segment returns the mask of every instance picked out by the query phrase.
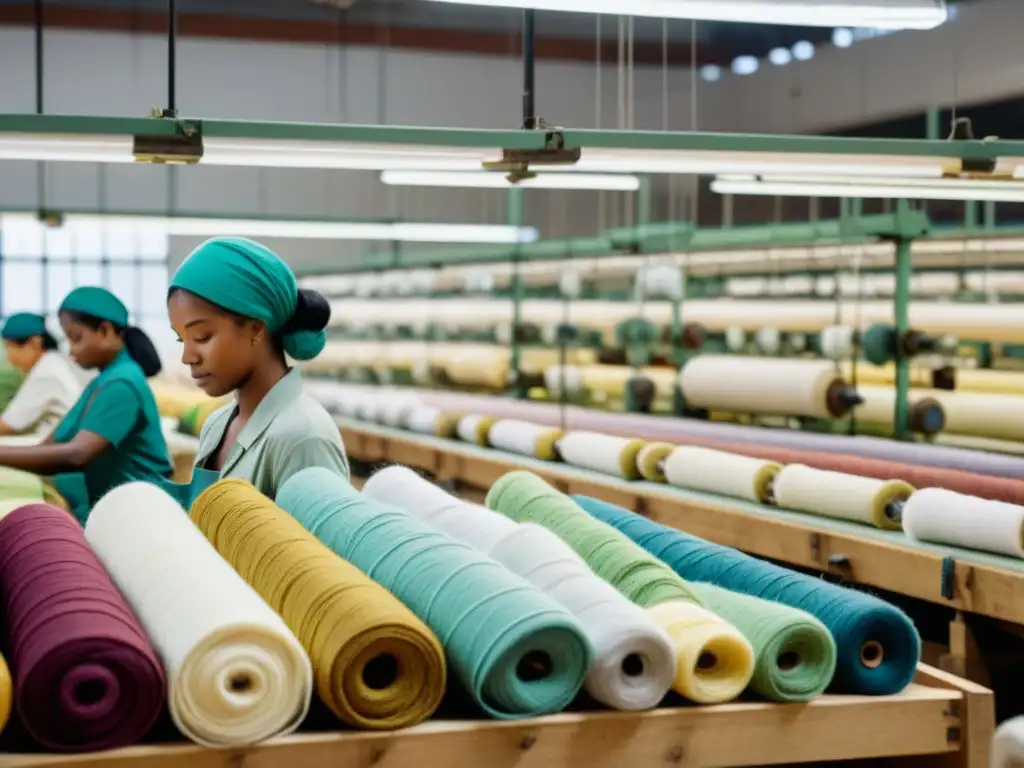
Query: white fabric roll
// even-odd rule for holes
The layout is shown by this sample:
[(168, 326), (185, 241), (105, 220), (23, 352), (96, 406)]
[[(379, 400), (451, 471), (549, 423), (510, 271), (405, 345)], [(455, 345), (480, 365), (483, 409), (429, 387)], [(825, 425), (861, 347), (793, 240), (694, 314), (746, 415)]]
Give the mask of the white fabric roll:
[(952, 545), (1016, 557), (1024, 559), (1024, 507), (1003, 502), (983, 499), (942, 489), (926, 488), (915, 492), (906, 503), (903, 510), (903, 529), (910, 537), (920, 541)]
[(759, 502), (765, 501), (765, 485), (778, 469), (778, 465), (769, 461), (696, 446), (679, 446), (665, 459), (664, 474), (669, 484), (679, 487)]
[(489, 442), (492, 447), (526, 456), (536, 456), (538, 439), (541, 435), (553, 432), (551, 427), (513, 419), (502, 419), (492, 425), (489, 435)]
[(831, 325), (822, 329), (820, 333), (820, 347), (823, 356), (831, 360), (840, 361), (852, 359), (855, 351), (855, 331), (851, 326), (843, 325)]
[(459, 419), (456, 430), (456, 433), (460, 440), (473, 444), (478, 444), (478, 430), (481, 422), (487, 417), (477, 414), (469, 414)]
[(639, 710), (657, 706), (673, 684), (677, 661), (671, 638), (640, 608), (621, 595), (615, 588), (595, 575), (573, 549), (546, 528), (530, 524), (519, 525), (484, 507), (456, 499), (407, 468), (393, 465), (377, 473), (365, 483), (362, 493), (371, 498), (400, 507), (442, 531), (486, 553), (512, 571), (525, 578), (570, 610), (584, 627), (595, 650), (595, 659), (588, 672), (586, 688), (595, 699), (620, 710)]
[[(569, 464), (618, 477), (634, 478), (637, 474), (635, 456), (642, 444), (636, 440), (587, 431), (576, 431), (567, 433), (560, 438), (557, 444), (562, 460)], [(624, 456), (631, 446), (635, 446), (634, 456), (628, 461), (629, 455)]]
[(137, 615), (162, 660), (167, 674), (169, 709), (176, 726), (188, 737), (205, 746), (244, 746), (293, 731), (305, 718), (313, 689), (311, 664), (303, 648), (282, 620), (216, 551), (176, 502), (162, 490), (147, 483), (132, 483), (116, 488), (101, 499), (92, 510), (85, 529), (86, 538)]
[(1019, 768), (1024, 765), (1024, 716), (1019, 716), (1006, 721), (998, 727), (993, 738), (989, 764), (991, 768)]
[(423, 405), (419, 398), (414, 395), (396, 392), (390, 393), (379, 402), (376, 413), (377, 420), (384, 425), (397, 428), (403, 427), (410, 413), (415, 409)]
[(412, 409), (406, 413), (404, 426), (411, 431), (423, 434), (435, 435), (437, 431), (437, 424), (442, 412), (437, 408), (426, 406), (420, 406)]

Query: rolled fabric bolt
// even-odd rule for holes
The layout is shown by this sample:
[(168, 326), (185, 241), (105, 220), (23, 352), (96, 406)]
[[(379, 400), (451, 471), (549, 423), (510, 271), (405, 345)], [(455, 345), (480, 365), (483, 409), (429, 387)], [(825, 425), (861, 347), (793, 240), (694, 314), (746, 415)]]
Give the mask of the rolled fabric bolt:
[(169, 679), (169, 710), (177, 728), (191, 740), (206, 746), (244, 746), (295, 731), (307, 713), (314, 683), (309, 658), (285, 623), (231, 567), (188, 518), (177, 502), (157, 486), (140, 482), (123, 485), (106, 494), (92, 510), (85, 531), (86, 538), (136, 612), (160, 654)]
[(488, 440), (491, 446), (498, 449), (547, 461), (558, 461), (557, 443), (564, 433), (561, 430), (518, 420), (499, 419), (491, 426), (488, 436)]
[[(595, 650), (595, 658), (588, 671), (586, 689), (597, 701), (622, 710), (646, 709), (658, 705), (675, 680), (677, 664), (673, 642), (659, 624), (595, 574), (569, 546), (548, 529), (528, 523), (521, 525), (484, 507), (459, 500), (403, 466), (392, 466), (379, 471), (364, 484), (362, 495), (402, 508), (443, 532), (480, 550), (527, 580), (570, 610), (581, 622)], [(725, 677), (736, 679), (736, 672)]]
[(814, 469), (805, 465), (793, 464), (783, 468), (776, 477), (773, 485), (775, 500), (779, 507), (816, 515), (864, 523), (887, 530), (901, 530), (902, 503), (910, 498), (915, 489), (905, 482), (894, 480), (884, 481), (840, 473)]
[(468, 414), (459, 419), (456, 431), (459, 438), (465, 442), (482, 446), (487, 446), (489, 432), (496, 419), (476, 414)]
[(760, 503), (768, 503), (773, 497), (773, 483), (782, 466), (777, 463), (695, 446), (681, 446), (674, 449), (665, 461), (664, 474), (669, 483), (678, 487), (724, 495)]
[(982, 499), (936, 488), (927, 488), (916, 491), (909, 499), (902, 510), (903, 529), (914, 540), (962, 547), (1020, 558), (1024, 558), (1024, 506)]
[(558, 453), (564, 462), (577, 466), (630, 480), (639, 478), (637, 456), (646, 444), (640, 440), (610, 436), (594, 432), (581, 431), (564, 433), (557, 442)]

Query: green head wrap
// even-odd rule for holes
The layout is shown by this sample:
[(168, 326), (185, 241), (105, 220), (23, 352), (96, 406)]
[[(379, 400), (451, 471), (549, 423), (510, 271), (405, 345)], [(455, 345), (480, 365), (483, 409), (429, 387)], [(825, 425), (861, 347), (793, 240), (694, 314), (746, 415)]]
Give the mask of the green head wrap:
[(68, 294), (60, 305), (58, 312), (75, 312), (95, 317), (107, 321), (120, 328), (127, 328), (129, 323), (127, 308), (114, 294), (104, 288), (89, 286), (74, 289)]
[(297, 361), (314, 359), (324, 348), (326, 341), (325, 328), (329, 319), (329, 310), (325, 305), (315, 309), (307, 304), (307, 293), (299, 291), (296, 279), (288, 265), (277, 255), (261, 244), (242, 238), (214, 238), (196, 248), (178, 268), (170, 282), (170, 291), (180, 288), (232, 313), (262, 321), (271, 333), (282, 334), (285, 352)]
[(30, 313), (17, 313), (8, 318), (0, 331), (0, 336), (5, 340), (17, 342), (23, 342), (35, 336), (44, 336), (47, 331), (44, 317), (38, 314)]

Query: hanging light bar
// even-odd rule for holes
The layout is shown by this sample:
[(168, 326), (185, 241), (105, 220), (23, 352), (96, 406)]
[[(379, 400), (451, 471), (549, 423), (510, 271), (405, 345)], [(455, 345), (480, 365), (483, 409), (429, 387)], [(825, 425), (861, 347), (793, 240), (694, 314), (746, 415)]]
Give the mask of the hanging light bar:
[(847, 27), (896, 30), (909, 29), (931, 29), (944, 23), (949, 18), (945, 0), (429, 0), (454, 4), (596, 14), (607, 14), (727, 22), (824, 27)]
[(922, 180), (906, 178), (885, 178), (867, 177), (862, 180), (845, 177), (823, 176), (757, 176), (727, 175), (716, 178), (711, 185), (711, 190), (719, 194), (745, 195), (887, 199), (911, 199), (969, 201), (1024, 202), (1024, 182), (1006, 181), (988, 181), (953, 178), (947, 179)]
[[(334, 240), (352, 240), (439, 243), (502, 244), (531, 243), (538, 239), (536, 228), (493, 225), (397, 222), (354, 222), (319, 220), (228, 218), (193, 216), (158, 216), (110, 213), (70, 213), (47, 218), (60, 226), (75, 227), (81, 224), (107, 223), (113, 226), (153, 227), (173, 236), (213, 237), (224, 236)], [(37, 215), (25, 213), (3, 213), (4, 220), (37, 219)]]
[(399, 186), (506, 189), (514, 187), (542, 189), (567, 190), (637, 191), (640, 187), (640, 180), (637, 176), (628, 174), (594, 174), (579, 172), (544, 172), (513, 184), (502, 174), (490, 172), (438, 172), (407, 170), (386, 170), (381, 173), (380, 179), (385, 185)]

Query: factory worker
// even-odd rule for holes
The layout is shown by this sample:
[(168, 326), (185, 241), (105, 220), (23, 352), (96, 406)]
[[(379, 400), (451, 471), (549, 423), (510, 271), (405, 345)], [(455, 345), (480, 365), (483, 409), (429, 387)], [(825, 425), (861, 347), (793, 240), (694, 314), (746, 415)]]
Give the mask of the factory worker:
[(338, 429), (328, 412), (306, 392), (299, 371), (288, 366), (287, 357), (300, 361), (314, 359), (324, 348), (331, 307), (319, 293), (299, 289), (293, 272), (281, 258), (261, 244), (242, 238), (215, 238), (198, 247), (179, 267), (171, 281), (167, 304), (172, 326), (182, 344), (182, 362), (189, 366), (195, 383), (213, 398), (234, 392), (234, 400), (209, 416), (202, 429), (196, 460), (196, 470), (215, 471), (221, 476), (245, 479), (271, 499), (275, 498), (278, 488), (295, 472), (311, 466), (325, 467), (347, 478), (350, 470)]
[(8, 318), (0, 330), (9, 363), (25, 375), (25, 379), (0, 416), (0, 436), (34, 433), (47, 437), (73, 406), (83, 391), (80, 375), (59, 351), (57, 342), (47, 329), (43, 315), (28, 313), (17, 313)]
[(82, 523), (95, 502), (110, 489), (130, 481), (169, 482), (172, 469), (158, 411), (147, 378), (158, 374), (161, 362), (151, 341), (141, 329), (129, 325), (127, 308), (116, 296), (101, 287), (79, 287), (68, 294), (58, 309), (59, 322), (70, 345), (71, 358), (82, 368), (98, 371), (46, 442), (28, 447), (0, 446), (0, 465), (53, 476), (52, 481)]

